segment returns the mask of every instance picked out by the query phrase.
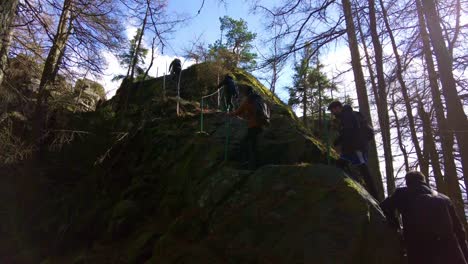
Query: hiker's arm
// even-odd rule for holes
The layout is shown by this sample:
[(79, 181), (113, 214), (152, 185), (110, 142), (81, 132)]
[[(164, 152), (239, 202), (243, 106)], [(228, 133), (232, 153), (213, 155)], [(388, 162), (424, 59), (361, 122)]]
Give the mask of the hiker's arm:
[(246, 111), (247, 105), (247, 100), (243, 101), (239, 108), (232, 112), (228, 113), (228, 115), (233, 116), (237, 116), (241, 115)]
[(468, 246), (467, 244), (465, 231), (463, 226), (452, 204), (450, 203), (449, 211), (451, 216), (453, 225), (454, 231), (457, 237), (460, 247), (462, 250), (466, 260), (467, 258), (468, 260)]
[(397, 190), (394, 194), (386, 198), (380, 205), (381, 208), (385, 215), (390, 226), (396, 229), (400, 229), (400, 226), (396, 212), (396, 211), (398, 207), (398, 202), (400, 194), (399, 190)]
[(225, 86), (225, 80), (223, 80), (217, 87), (218, 89), (222, 87), (224, 84)]

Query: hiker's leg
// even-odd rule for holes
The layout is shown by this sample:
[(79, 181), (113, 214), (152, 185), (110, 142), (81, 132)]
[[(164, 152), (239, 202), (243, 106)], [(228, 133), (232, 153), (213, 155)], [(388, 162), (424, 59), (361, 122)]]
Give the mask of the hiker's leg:
[(344, 171), (349, 176), (354, 180), (357, 182), (360, 182), (359, 177), (353, 173), (353, 172), (350, 165), (350, 161), (348, 160), (342, 155), (336, 162), (336, 166), (340, 169)]
[(233, 111), (232, 96), (231, 94), (227, 93), (225, 99), (226, 99), (227, 111), (229, 112)]
[(261, 132), (261, 128), (249, 128), (249, 169), (253, 170), (256, 169), (258, 160), (258, 155), (257, 146), (258, 136)]
[(223, 96), (224, 100), (224, 107), (226, 112), (228, 112), (232, 111), (232, 104), (230, 100), (231, 100), (231, 96), (227, 93), (225, 91)]
[(254, 168), (251, 168), (255, 166), (254, 149), (254, 132), (253, 128), (248, 128), (247, 139), (247, 151), (248, 163), (248, 167), (249, 169), (253, 169)]
[(227, 98), (228, 100), (227, 95), (225, 90), (224, 92), (224, 88), (221, 92), (221, 95), (220, 95), (222, 99), (220, 100), (222, 101), (221, 104), (221, 110), (224, 112), (228, 112), (229, 110), (229, 108)]
[(349, 165), (347, 160), (343, 159), (340, 157), (336, 162), (336, 167), (346, 172), (350, 171), (349, 170)]
[(240, 141), (239, 150), (238, 154), (239, 152), (238, 158), (239, 156), (239, 162), (243, 163), (243, 165), (246, 165), (248, 163), (249, 157), (249, 135), (248, 131)]

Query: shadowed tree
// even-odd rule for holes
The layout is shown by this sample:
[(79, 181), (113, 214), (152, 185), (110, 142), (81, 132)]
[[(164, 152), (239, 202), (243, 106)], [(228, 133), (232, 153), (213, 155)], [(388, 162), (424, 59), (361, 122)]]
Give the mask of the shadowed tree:
[[(119, 45), (122, 39), (121, 35), (122, 31), (121, 25), (118, 19), (118, 11), (113, 0), (100, 0), (91, 2), (83, 0), (65, 0), (61, 7), (55, 6), (51, 6), (60, 12), (60, 17), (57, 23), (55, 32), (51, 33), (53, 37), (52, 38), (51, 46), (47, 54), (39, 84), (33, 130), (33, 134), (36, 141), (36, 146), (39, 147), (39, 156), (41, 156), (42, 143), (46, 128), (47, 96), (47, 87), (53, 85), (60, 70), (73, 70), (74, 67), (82, 67), (92, 72), (98, 73), (102, 71), (104, 63), (104, 59), (102, 53), (103, 49), (116, 49)], [(48, 33), (50, 29), (46, 27), (45, 29)]]
[(434, 0), (421, 1), (422, 5), (422, 10), (424, 14), (426, 23), (429, 30), (429, 35), (433, 49), (436, 58), (439, 71), (439, 76), (442, 87), (442, 92), (446, 100), (447, 114), (447, 129), (454, 132), (458, 144), (461, 157), (463, 171), (463, 175), (466, 186), (468, 183), (468, 137), (466, 137), (466, 131), (468, 131), (468, 123), (466, 115), (463, 108), (463, 105), (459, 97), (453, 73), (453, 58), (450, 51), (445, 42), (442, 30), (440, 17), (437, 12), (436, 3)]
[[(410, 133), (412, 142), (415, 147), (416, 154), (420, 165), (421, 169), (428, 167), (428, 162), (424, 156), (420, 147), (415, 124), (414, 117), (412, 111), (411, 101), (410, 97), (409, 90), (403, 76), (404, 69), (402, 63), (401, 58), (395, 38), (392, 30), (389, 23), (387, 13), (382, 1), (380, 0), (381, 7), (382, 11), (382, 15), (386, 31), (390, 39), (391, 46), (395, 57), (396, 65), (395, 71), (399, 86), (403, 96), (404, 102), (406, 109), (406, 115), (408, 119), (409, 123)], [(421, 170), (424, 175), (429, 175), (428, 171)]]
[(14, 20), (16, 9), (17, 11), (18, 0), (4, 0), (0, 5), (0, 85), (2, 84), (6, 67), (7, 67), (8, 53), (10, 45), (12, 32), (12, 24)]
[[(352, 7), (349, 0), (342, 0), (342, 5), (346, 23), (346, 29), (351, 56), (351, 60), (359, 105), (359, 110), (368, 120), (372, 120), (370, 112), (367, 90), (361, 63), (361, 59), (359, 49), (353, 17)], [(370, 157), (369, 166), (371, 170), (372, 177), (374, 177), (374, 181), (377, 185), (378, 199), (383, 199), (384, 196), (382, 180), (379, 167), (375, 141), (372, 141), (369, 156)]]
[(377, 89), (375, 89), (374, 94), (376, 101), (379, 122), (382, 138), (385, 161), (387, 192), (392, 194), (395, 189), (395, 186), (393, 164), (393, 158), (391, 144), (391, 136), (389, 122), (388, 105), (387, 103), (388, 97), (384, 72), (383, 51), (382, 46), (377, 28), (377, 23), (375, 1), (373, 0), (368, 0), (369, 16), (369, 22), (371, 37), (374, 49), (375, 64), (377, 76)]
[(309, 102), (312, 95), (310, 89), (311, 91), (311, 85), (308, 77), (311, 73), (310, 62), (310, 55), (311, 49), (310, 45), (304, 48), (303, 54), (301, 59), (299, 63), (295, 67), (295, 73), (293, 79), (293, 87), (288, 87), (290, 97), (289, 100), (289, 105), (293, 106), (300, 106), (302, 109), (302, 120), (304, 125), (307, 126), (307, 117), (308, 111), (310, 104)]
[[(425, 62), (425, 69), (427, 70), (432, 101), (433, 106), (435, 113), (438, 128), (436, 132), (441, 140), (441, 145), (443, 160), (444, 175), (455, 175), (457, 174), (453, 149), (453, 133), (447, 130), (447, 127), (444, 107), (442, 103), (437, 74), (435, 68), (430, 43), (429, 36), (426, 29), (426, 25), (422, 9), (420, 0), (416, 0), (417, 11), (418, 15), (419, 30), (420, 37), (422, 41), (422, 46)], [(445, 188), (441, 192), (448, 192)]]
[[(461, 156), (463, 172), (463, 177), (465, 181), (465, 187), (468, 182), (468, 140), (466, 136), (466, 131), (468, 131), (468, 121), (456, 88), (456, 83), (453, 74), (453, 59), (446, 45), (442, 31), (440, 20), (436, 7), (436, 2), (433, 0), (425, 0), (420, 2), (423, 5), (418, 5), (424, 15), (429, 31), (429, 35), (433, 49), (436, 58), (439, 71), (439, 76), (442, 87), (442, 92), (446, 100), (447, 114), (447, 129), (455, 133)], [(458, 180), (457, 174), (446, 174), (448, 190), (457, 201), (463, 201)], [(463, 204), (457, 203), (457, 207), (460, 217), (465, 215)]]

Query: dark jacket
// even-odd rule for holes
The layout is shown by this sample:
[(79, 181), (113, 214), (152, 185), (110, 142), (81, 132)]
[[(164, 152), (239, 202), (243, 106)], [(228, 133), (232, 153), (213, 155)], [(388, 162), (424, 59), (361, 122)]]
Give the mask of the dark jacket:
[(218, 85), (218, 88), (225, 86), (225, 90), (224, 94), (227, 96), (236, 96), (238, 95), (236, 87), (234, 80), (230, 77), (225, 77), (223, 81)]
[(399, 228), (399, 224), (395, 214), (395, 209), (402, 217), (404, 238), (407, 250), (409, 264), (467, 264), (468, 252), (464, 229), (449, 198), (432, 190), (426, 185), (422, 183), (411, 187), (398, 188), (395, 193), (386, 199), (381, 203), (381, 207), (387, 217), (388, 220), (394, 227)]
[(335, 141), (335, 145), (340, 145), (343, 154), (349, 154), (355, 151), (367, 151), (368, 147), (368, 143), (361, 131), (358, 118), (354, 111), (352, 109), (350, 105), (344, 105), (341, 113), (338, 117), (341, 126), (338, 137)]
[(169, 72), (173, 73), (177, 73), (178, 74), (181, 70), (182, 66), (181, 68), (181, 61), (178, 59), (174, 59), (170, 64), (169, 68)]

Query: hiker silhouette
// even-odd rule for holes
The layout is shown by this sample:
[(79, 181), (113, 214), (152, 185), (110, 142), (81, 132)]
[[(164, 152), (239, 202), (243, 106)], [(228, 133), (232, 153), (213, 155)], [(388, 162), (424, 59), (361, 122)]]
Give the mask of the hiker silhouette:
[(349, 169), (349, 165), (357, 166), (361, 176), (364, 180), (367, 189), (372, 196), (376, 199), (378, 199), (378, 194), (374, 180), (371, 175), (367, 165), (368, 159), (368, 149), (369, 142), (373, 137), (373, 131), (367, 123), (367, 121), (361, 113), (353, 111), (350, 105), (343, 105), (338, 101), (334, 101), (327, 107), (331, 112), (340, 122), (341, 127), (339, 131), (339, 137), (335, 140), (334, 145), (339, 147), (341, 153), (340, 158), (337, 162), (338, 167), (346, 171), (354, 180), (359, 181), (358, 177)]

